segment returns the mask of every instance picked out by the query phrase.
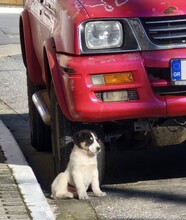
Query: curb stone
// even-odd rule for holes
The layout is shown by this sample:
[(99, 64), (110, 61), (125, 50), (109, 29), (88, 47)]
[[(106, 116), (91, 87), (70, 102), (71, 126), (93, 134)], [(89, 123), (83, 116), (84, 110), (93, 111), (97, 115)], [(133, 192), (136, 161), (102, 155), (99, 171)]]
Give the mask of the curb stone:
[[(21, 194), (18, 198), (22, 196), (26, 205), (26, 207), (30, 210), (30, 214), (33, 220), (54, 220), (55, 217), (40, 187), (32, 170), (29, 166), (24, 157), (18, 145), (13, 137), (11, 133), (6, 127), (0, 119), (0, 145), (6, 159), (6, 164), (13, 171), (7, 174), (7, 169), (4, 170), (5, 174), (4, 178), (1, 176), (1, 181), (4, 181), (5, 185), (1, 185), (5, 191), (10, 192), (16, 192), (15, 187), (20, 190)], [(3, 205), (0, 201), (0, 210)], [(0, 165), (5, 166), (4, 168), (6, 168), (6, 165), (0, 163)], [(0, 198), (4, 194), (0, 192)], [(14, 203), (12, 197), (10, 202)], [(14, 178), (16, 181), (15, 183)], [(11, 218), (14, 219), (16, 218)]]

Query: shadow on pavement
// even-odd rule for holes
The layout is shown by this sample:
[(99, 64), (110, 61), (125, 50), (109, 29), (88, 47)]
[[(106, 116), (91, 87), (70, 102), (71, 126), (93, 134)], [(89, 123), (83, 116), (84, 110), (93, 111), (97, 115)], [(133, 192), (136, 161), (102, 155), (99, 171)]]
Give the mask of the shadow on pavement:
[(182, 143), (184, 144), (179, 145), (157, 148), (152, 148), (133, 150), (125, 150), (118, 152), (108, 152), (106, 155), (106, 165), (107, 163), (106, 173), (105, 184), (122, 183), (126, 183), (147, 180), (155, 180), (162, 179), (175, 178), (186, 177), (186, 143)]
[[(147, 180), (153, 180), (173, 178), (179, 178), (186, 177), (186, 144), (182, 144), (180, 145), (158, 148), (134, 149), (126, 149), (122, 151), (110, 151), (106, 152), (106, 160), (105, 179), (104, 184), (110, 184), (129, 183)], [(44, 189), (49, 189), (52, 181), (54, 177), (52, 173), (53, 171), (53, 167), (52, 152), (44, 153), (36, 151), (30, 144), (30, 135), (28, 118), (28, 114), (24, 114), (20, 115), (16, 114), (2, 114), (0, 118), (10, 130), (14, 136), (25, 156), (28, 161), (32, 167), (39, 181)]]

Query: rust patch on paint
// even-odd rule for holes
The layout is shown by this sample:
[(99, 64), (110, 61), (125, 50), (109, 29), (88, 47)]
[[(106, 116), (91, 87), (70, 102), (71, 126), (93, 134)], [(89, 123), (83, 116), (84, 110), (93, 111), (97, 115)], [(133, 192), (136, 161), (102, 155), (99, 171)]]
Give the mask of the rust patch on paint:
[(165, 8), (164, 14), (167, 14), (165, 15), (169, 14), (173, 14), (174, 12), (177, 8), (173, 6), (169, 6), (166, 10)]

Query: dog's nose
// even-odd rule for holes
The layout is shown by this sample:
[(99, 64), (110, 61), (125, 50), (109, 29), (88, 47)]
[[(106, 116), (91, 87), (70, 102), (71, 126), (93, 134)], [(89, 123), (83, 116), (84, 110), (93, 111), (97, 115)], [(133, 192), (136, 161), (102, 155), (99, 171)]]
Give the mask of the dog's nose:
[(101, 149), (102, 148), (98, 146), (96, 149), (98, 150), (96, 151), (100, 151)]

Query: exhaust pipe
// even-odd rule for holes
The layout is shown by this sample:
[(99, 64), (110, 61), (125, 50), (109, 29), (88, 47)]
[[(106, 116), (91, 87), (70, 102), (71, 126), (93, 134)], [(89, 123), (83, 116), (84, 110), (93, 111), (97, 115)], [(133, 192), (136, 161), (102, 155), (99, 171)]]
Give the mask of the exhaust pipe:
[(50, 106), (49, 98), (47, 90), (42, 90), (37, 92), (32, 95), (32, 99), (42, 119), (45, 124), (49, 126), (51, 125), (51, 121)]

